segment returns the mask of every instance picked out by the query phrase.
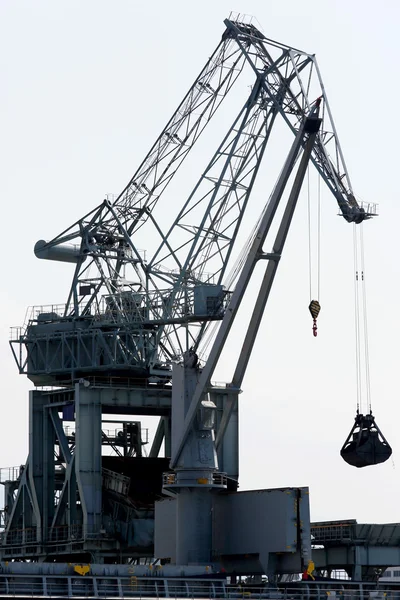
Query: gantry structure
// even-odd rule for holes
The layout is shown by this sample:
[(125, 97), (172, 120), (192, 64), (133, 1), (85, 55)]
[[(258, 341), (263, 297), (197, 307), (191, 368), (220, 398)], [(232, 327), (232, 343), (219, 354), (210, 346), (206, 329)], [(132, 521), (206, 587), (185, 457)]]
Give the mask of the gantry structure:
[[(374, 215), (376, 206), (356, 202), (315, 55), (268, 39), (254, 23), (232, 15), (226, 22), (220, 42), (128, 184), (114, 201), (106, 199), (50, 241), (39, 240), (35, 247), (36, 257), (73, 264), (74, 272), (66, 303), (32, 308), (23, 327), (14, 329), (10, 344), (20, 373), (26, 375), (37, 388), (30, 393), (29, 455), (26, 464), (12, 476), (3, 478), (6, 492), (5, 526), (0, 551), (2, 558), (38, 560), (83, 560), (113, 563), (157, 557), (154, 541), (154, 506), (158, 500), (175, 509), (168, 518), (176, 529), (175, 546), (160, 558), (180, 564), (205, 564), (216, 559), (212, 516), (216, 499), (238, 495), (238, 398), (246, 368), (279, 263), (307, 168), (312, 163), (335, 199), (346, 222), (358, 224)], [(187, 196), (174, 184), (202, 133), (223, 112), (224, 100), (242, 81), (246, 86), (237, 113)], [(231, 380), (219, 386), (211, 383), (214, 372), (257, 264), (265, 269)], [(278, 179), (268, 199), (255, 185), (268, 146), (273, 146), (280, 123), (292, 137)], [(259, 198), (260, 215), (242, 250), (238, 246), (246, 211), (253, 196)], [(292, 542), (283, 550), (299, 558), (290, 568), (298, 570), (307, 558), (305, 536), (298, 523)], [(159, 417), (157, 429), (145, 455), (146, 442), (140, 420), (144, 416)], [(275, 218), (278, 231), (268, 251), (263, 249)], [(287, 493), (298, 507), (300, 495)]]

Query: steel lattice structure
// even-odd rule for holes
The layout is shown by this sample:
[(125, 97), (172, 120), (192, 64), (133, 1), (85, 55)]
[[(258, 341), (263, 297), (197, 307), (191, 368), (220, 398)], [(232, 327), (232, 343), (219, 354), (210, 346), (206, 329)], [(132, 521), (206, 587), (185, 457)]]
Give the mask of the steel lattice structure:
[[(362, 206), (355, 199), (315, 56), (266, 38), (253, 23), (230, 17), (220, 43), (127, 186), (113, 202), (107, 199), (49, 242), (39, 241), (34, 248), (37, 257), (75, 264), (75, 273), (65, 305), (32, 308), (23, 327), (17, 329), (10, 343), (19, 368), (39, 387), (50, 385), (58, 389), (38, 389), (30, 393), (29, 455), (25, 466), (4, 482), (7, 505), (0, 555), (11, 558), (93, 560), (115, 562), (154, 556), (154, 505), (162, 493), (176, 502), (175, 516), (165, 513), (164, 522), (176, 521), (176, 545), (158, 556), (171, 557), (176, 549), (176, 564), (209, 563), (213, 545), (212, 515), (221, 490), (236, 493), (238, 485), (238, 394), (284, 247), (307, 168), (311, 161), (337, 201), (342, 216), (349, 223), (360, 223), (375, 214), (375, 205)], [(190, 193), (180, 202), (165, 206), (166, 190), (233, 87), (245, 79), (252, 81), (245, 100)], [(237, 248), (250, 198), (265, 152), (280, 121), (292, 142), (278, 179), (242, 252)], [(258, 260), (264, 262), (265, 270), (231, 382), (219, 387), (210, 382)], [(287, 504), (293, 535), (286, 549), (293, 569), (304, 565), (309, 545), (303, 529), (310, 524), (306, 498), (296, 522), (304, 521), (301, 531), (293, 522), (293, 505)], [(141, 414), (160, 417), (148, 458), (142, 456)], [(271, 227), (278, 220), (277, 234), (268, 253), (263, 249)], [(299, 489), (289, 492), (299, 508), (306, 491)], [(112, 434), (107, 433), (106, 423), (121, 424)], [(281, 202), (285, 204), (279, 221), (277, 212)], [(102, 449), (112, 447), (112, 457)], [(266, 558), (274, 548), (264, 552)]]
[[(360, 222), (375, 212), (375, 206), (361, 207), (355, 199), (315, 56), (268, 39), (254, 25), (226, 19), (226, 30), (219, 45), (130, 181), (113, 203), (106, 201), (48, 243), (40, 242), (36, 247), (37, 255), (76, 262), (75, 275), (63, 313), (49, 315), (50, 320), (69, 319), (85, 323), (85, 330), (76, 341), (86, 359), (87, 366), (76, 364), (69, 367), (60, 357), (69, 353), (60, 333), (57, 347), (53, 344), (50, 356), (44, 353), (38, 330), (33, 338), (28, 329), (14, 342), (27, 344), (32, 359), (29, 365), (24, 353), (16, 354), (21, 372), (40, 371), (40, 364), (53, 371), (59, 365), (61, 379), (68, 371), (83, 372), (95, 367), (96, 357), (90, 348), (96, 346), (98, 368), (118, 367), (166, 376), (172, 362), (179, 360), (190, 347), (198, 351), (209, 322), (221, 319), (235, 281), (230, 281), (227, 290), (227, 272), (233, 248), (262, 158), (276, 120), (283, 119), (294, 135), (316, 98), (321, 97), (321, 127), (312, 155), (312, 161), (338, 203), (342, 215), (348, 222)], [(171, 226), (164, 230), (156, 211), (165, 190), (231, 89), (246, 69), (253, 73), (253, 83), (250, 94)], [(135, 243), (140, 228), (144, 230), (147, 239), (158, 240), (155, 251), (146, 259)], [(196, 297), (208, 297), (208, 306), (196, 307)], [(52, 337), (55, 344), (57, 337), (54, 331)], [(68, 249), (64, 244), (75, 244)]]

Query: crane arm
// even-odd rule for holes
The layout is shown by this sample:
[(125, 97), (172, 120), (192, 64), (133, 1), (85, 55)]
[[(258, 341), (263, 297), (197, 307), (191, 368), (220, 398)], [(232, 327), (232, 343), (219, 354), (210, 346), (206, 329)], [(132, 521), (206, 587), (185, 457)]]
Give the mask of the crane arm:
[(232, 87), (239, 76), (245, 61), (232, 40), (226, 38), (222, 40), (191, 87), (181, 103), (159, 136), (149, 152), (127, 185), (113, 203), (114, 209), (130, 236), (144, 224), (155, 207), (162, 193), (167, 186)]
[[(206, 364), (201, 373), (186, 415), (182, 434), (174, 455), (171, 459), (171, 469), (177, 466), (183, 447), (189, 434), (202, 398), (210, 384), (210, 380), (225, 344), (255, 267), (259, 260), (268, 260), (268, 266), (261, 286), (242, 350), (243, 358), (239, 360), (236, 376), (239, 381), (243, 378), (277, 268), (290, 226), (297, 201), (321, 121), (318, 117), (319, 101), (316, 102), (299, 130), (290, 151), (273, 193), (266, 207), (231, 299), (219, 329)], [(271, 253), (265, 254), (263, 250), (263, 245), (272, 223), (283, 194), (298, 157), (303, 148), (303, 153)]]
[[(336, 199), (342, 216), (349, 222), (360, 223), (364, 220), (376, 215), (376, 204), (361, 205), (355, 199), (347, 169), (318, 65), (315, 56), (266, 38), (254, 25), (233, 21), (228, 18), (225, 22), (227, 29), (225, 34), (235, 39), (247, 61), (255, 73), (262, 71), (268, 73), (263, 83), (265, 91), (276, 104), (282, 116), (292, 131), (296, 135), (299, 123), (310, 108), (314, 92), (323, 99), (322, 124), (313, 149), (311, 160)], [(274, 91), (280, 85), (286, 92), (281, 98), (274, 97)], [(273, 56), (273, 52), (278, 52), (278, 57)]]
[[(319, 100), (320, 128), (315, 137), (310, 158), (335, 197), (346, 221), (359, 223), (376, 213), (373, 205), (364, 208), (355, 199), (318, 66), (313, 55), (268, 39), (255, 26), (228, 19), (222, 40), (139, 168), (114, 203), (106, 201), (48, 243), (40, 241), (35, 250), (37, 257), (74, 263), (76, 269), (62, 318), (83, 319), (105, 322), (111, 317), (130, 332), (134, 365), (140, 364), (143, 371), (169, 378), (171, 363), (182, 359), (184, 353), (191, 348), (200, 353), (211, 336), (211, 323), (223, 319), (241, 269), (232, 265), (245, 211), (266, 149), (281, 116), (296, 138)], [(255, 76), (249, 95), (190, 195), (178, 211), (175, 219), (165, 218), (165, 207), (157, 207), (160, 197), (245, 67)], [(140, 325), (139, 344), (132, 324), (132, 313)], [(129, 297), (137, 299), (140, 310), (129, 304)], [(299, 146), (303, 151), (308, 138), (303, 135)], [(124, 344), (116, 334), (121, 353), (124, 357)], [(146, 243), (146, 255), (138, 246)], [(135, 235), (144, 224), (144, 230)]]

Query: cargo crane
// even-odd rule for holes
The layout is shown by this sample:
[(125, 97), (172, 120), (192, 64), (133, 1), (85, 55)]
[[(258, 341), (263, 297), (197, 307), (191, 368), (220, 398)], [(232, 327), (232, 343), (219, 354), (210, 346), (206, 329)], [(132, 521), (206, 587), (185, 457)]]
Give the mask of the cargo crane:
[[(23, 468), (4, 482), (6, 495), (5, 528), (0, 549), (2, 558), (38, 561), (81, 561), (117, 563), (156, 557), (177, 565), (208, 565), (217, 558), (229, 570), (257, 572), (246, 560), (240, 568), (233, 557), (241, 555), (241, 545), (223, 533), (233, 520), (240, 534), (240, 520), (251, 502), (260, 502), (248, 492), (238, 492), (238, 395), (279, 262), (308, 165), (312, 163), (337, 202), (341, 214), (348, 223), (359, 224), (376, 214), (376, 206), (356, 202), (315, 56), (266, 38), (253, 23), (233, 17), (226, 20), (222, 39), (129, 183), (114, 201), (107, 199), (50, 241), (37, 241), (34, 251), (38, 258), (74, 264), (74, 274), (66, 305), (32, 308), (24, 327), (16, 329), (10, 343), (20, 371), (38, 388), (30, 393), (29, 457)], [(308, 502), (305, 490), (288, 488), (262, 497), (270, 519), (277, 519), (285, 532), (290, 530), (290, 543), (265, 534), (263, 519), (259, 520), (262, 572), (299, 572), (307, 561), (310, 546)], [(250, 93), (185, 202), (163, 204), (166, 191), (203, 132), (244, 72), (252, 78)], [(294, 138), (276, 184), (241, 255), (235, 245), (262, 160), (278, 120), (285, 124)], [(232, 380), (221, 387), (210, 381), (257, 263), (266, 267)], [(123, 419), (128, 415), (158, 415), (159, 422), (148, 457), (143, 456), (141, 422)], [(264, 251), (264, 244), (282, 199), (286, 198), (271, 251)], [(116, 435), (105, 434), (105, 423), (119, 423)], [(107, 457), (102, 449), (106, 444), (115, 450)], [(292, 523), (293, 506), (298, 514), (297, 525)], [(173, 221), (168, 215), (178, 209)]]

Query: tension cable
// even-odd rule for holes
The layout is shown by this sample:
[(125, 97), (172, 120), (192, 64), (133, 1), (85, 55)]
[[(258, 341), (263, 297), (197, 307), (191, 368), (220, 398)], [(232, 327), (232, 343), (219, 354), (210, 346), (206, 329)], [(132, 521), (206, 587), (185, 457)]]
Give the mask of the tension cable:
[(392, 449), (379, 428), (372, 413), (369, 355), (367, 309), (363, 224), (353, 225), (354, 280), (355, 350), (357, 401), (357, 410), (354, 424), (341, 450), (341, 456), (349, 465), (360, 468), (386, 462), (392, 453)]
[(366, 411), (371, 412), (372, 408), (370, 378), (368, 331), (367, 306), (366, 290), (365, 271), (365, 259), (363, 229), (363, 224), (358, 225), (354, 224), (353, 229), (354, 263), (355, 276), (354, 285), (355, 309), (356, 375), (357, 401), (357, 411), (360, 412)]

